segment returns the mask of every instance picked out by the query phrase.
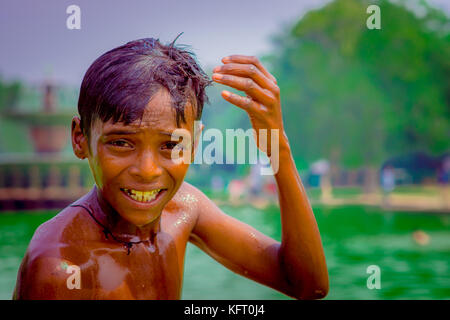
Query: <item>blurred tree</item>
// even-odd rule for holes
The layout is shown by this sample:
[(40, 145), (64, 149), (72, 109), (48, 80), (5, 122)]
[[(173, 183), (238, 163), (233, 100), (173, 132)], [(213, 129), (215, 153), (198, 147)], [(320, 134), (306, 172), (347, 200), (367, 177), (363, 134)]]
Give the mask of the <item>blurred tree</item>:
[(20, 95), (22, 91), (23, 87), (21, 83), (17, 81), (11, 83), (7, 83), (3, 81), (0, 79), (0, 111), (4, 111), (8, 108), (14, 108), (19, 100)]
[(18, 107), (18, 104), (24, 91), (24, 87), (22, 83), (18, 81), (10, 82), (5, 82), (0, 77), (0, 152), (18, 152), (29, 151), (31, 148), (28, 138), (28, 132), (25, 127), (3, 117), (6, 112)]
[[(449, 149), (450, 145), (450, 38), (450, 20), (445, 14), (421, 1), (402, 2), (350, 0), (337, 0), (318, 10), (307, 13), (287, 32), (283, 32), (274, 37), (274, 53), (266, 58), (270, 63), (281, 89), (285, 125), (295, 156), (309, 163), (320, 158), (329, 158), (334, 168), (338, 165), (349, 167), (367, 166), (371, 168), (378, 167), (386, 157), (419, 150), (438, 153)], [(381, 30), (369, 30), (366, 26), (368, 4), (378, 4), (381, 10)]]

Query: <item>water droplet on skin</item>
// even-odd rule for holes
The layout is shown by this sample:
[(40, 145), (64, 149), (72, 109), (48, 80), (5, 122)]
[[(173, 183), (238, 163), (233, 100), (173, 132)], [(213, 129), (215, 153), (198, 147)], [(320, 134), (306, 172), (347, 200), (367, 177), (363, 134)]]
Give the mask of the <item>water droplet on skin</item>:
[(152, 253), (154, 253), (156, 249), (154, 244), (150, 243), (148, 247), (148, 251)]
[(188, 193), (186, 194), (181, 195), (180, 200), (183, 202), (191, 209), (195, 204), (198, 200), (197, 199), (194, 195)]
[(183, 224), (186, 224), (188, 221), (188, 217), (187, 213), (182, 213), (182, 214), (174, 224), (175, 226), (179, 226)]

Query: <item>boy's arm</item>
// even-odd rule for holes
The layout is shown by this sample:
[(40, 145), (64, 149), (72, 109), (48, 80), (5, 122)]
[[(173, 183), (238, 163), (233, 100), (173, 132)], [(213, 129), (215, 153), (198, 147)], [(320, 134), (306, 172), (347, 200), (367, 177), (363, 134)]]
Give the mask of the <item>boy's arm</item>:
[[(287, 138), (284, 132), (281, 112), (280, 93), (274, 77), (253, 57), (235, 55), (223, 59), (224, 65), (214, 69), (213, 80), (245, 92), (248, 97), (242, 97), (226, 91), (221, 92), (225, 100), (247, 111), (258, 138), (257, 144), (261, 149), (260, 142), (259, 129), (279, 129), (278, 145), (280, 153), (268, 154), (273, 164), (279, 154), (279, 169), (274, 168), (278, 190), (281, 214), (282, 236), (281, 244), (239, 221), (226, 215), (209, 200), (202, 199), (196, 225), (193, 230), (191, 241), (208, 253), (217, 260), (235, 272), (276, 289), (290, 296), (300, 299), (311, 299), (322, 298), (328, 293), (328, 274), (321, 239), (315, 218), (293, 160)], [(269, 143), (266, 150), (275, 150)], [(269, 133), (267, 140), (272, 141)]]

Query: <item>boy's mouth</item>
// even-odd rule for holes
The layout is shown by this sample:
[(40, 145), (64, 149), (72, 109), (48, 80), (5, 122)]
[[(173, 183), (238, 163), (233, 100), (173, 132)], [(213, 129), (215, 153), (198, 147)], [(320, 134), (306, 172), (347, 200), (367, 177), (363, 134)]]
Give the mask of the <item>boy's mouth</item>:
[(156, 199), (157, 198), (159, 194), (160, 194), (167, 189), (155, 189), (147, 191), (140, 191), (132, 189), (121, 188), (121, 191), (125, 193), (128, 196), (135, 201), (143, 203), (149, 203)]

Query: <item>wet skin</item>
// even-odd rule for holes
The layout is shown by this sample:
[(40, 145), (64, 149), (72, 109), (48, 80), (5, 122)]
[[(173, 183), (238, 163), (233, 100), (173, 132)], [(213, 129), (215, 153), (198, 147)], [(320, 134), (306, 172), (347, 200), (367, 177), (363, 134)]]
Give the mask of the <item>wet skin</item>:
[[(142, 120), (126, 126), (122, 123), (94, 121), (89, 139), (81, 131), (79, 120), (76, 116), (72, 124), (72, 143), (75, 155), (82, 159), (87, 158), (97, 184), (90, 192), (75, 203), (90, 208), (97, 222), (82, 207), (69, 207), (38, 228), (29, 246), (19, 271), (14, 298), (19, 299), (179, 299), (181, 294), (185, 248), (189, 240), (230, 270), (299, 299), (315, 299), (324, 297), (328, 290), (328, 275), (319, 232), (314, 216), (291, 155), (289, 144), (283, 129), (279, 89), (275, 80), (255, 57), (235, 56), (222, 59), (223, 65), (214, 69), (213, 80), (245, 92), (251, 99), (222, 91), (223, 98), (246, 111), (255, 129), (280, 129), (279, 146), (280, 168), (275, 175), (278, 187), (282, 230), (282, 243), (278, 242), (224, 213), (199, 190), (183, 181), (189, 165), (172, 161), (171, 153), (176, 143), (171, 141), (170, 133), (178, 127), (168, 91), (162, 88), (148, 103)], [(80, 289), (68, 289), (66, 267), (73, 265), (80, 267), (81, 281)], [(128, 193), (130, 189), (141, 191), (161, 190), (155, 199), (147, 203), (138, 202)], [(186, 123), (180, 122), (180, 126), (194, 136), (194, 110), (188, 101), (185, 109)], [(119, 240), (141, 242), (133, 245), (129, 253), (123, 244), (104, 235), (102, 224)]]

